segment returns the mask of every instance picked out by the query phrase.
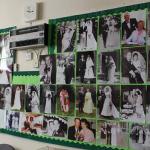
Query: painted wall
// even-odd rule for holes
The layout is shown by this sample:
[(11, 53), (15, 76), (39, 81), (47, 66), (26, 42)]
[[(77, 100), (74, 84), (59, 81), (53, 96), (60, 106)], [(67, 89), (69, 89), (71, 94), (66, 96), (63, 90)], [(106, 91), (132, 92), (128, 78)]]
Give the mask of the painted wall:
[[(73, 15), (81, 14), (96, 11), (113, 8), (120, 7), (122, 6), (136, 4), (136, 3), (149, 2), (149, 0), (99, 0), (36, 0), (39, 4), (39, 20), (34, 23), (35, 24), (43, 23), (44, 22), (48, 22), (48, 19), (56, 18)], [(23, 15), (24, 4), (25, 0), (0, 0), (0, 28), (4, 28), (12, 26), (16, 26), (20, 27), (30, 25), (26, 23), (24, 23), (24, 13)], [(7, 143), (12, 145), (18, 149), (19, 150), (23, 150), (28, 149), (37, 150), (37, 149), (47, 145), (39, 142), (34, 142), (29, 140), (25, 140), (20, 138), (18, 138), (11, 136), (0, 134), (0, 143)], [(19, 54), (19, 55), (20, 59), (24, 56)]]

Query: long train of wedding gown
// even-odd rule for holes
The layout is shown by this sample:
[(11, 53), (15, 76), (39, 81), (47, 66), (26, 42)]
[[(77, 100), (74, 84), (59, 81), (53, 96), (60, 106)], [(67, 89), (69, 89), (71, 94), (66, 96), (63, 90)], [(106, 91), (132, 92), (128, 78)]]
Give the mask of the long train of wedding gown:
[(51, 104), (52, 98), (52, 94), (50, 90), (47, 90), (46, 93), (46, 98), (45, 111), (43, 112), (47, 113), (51, 113), (52, 112), (51, 109)]

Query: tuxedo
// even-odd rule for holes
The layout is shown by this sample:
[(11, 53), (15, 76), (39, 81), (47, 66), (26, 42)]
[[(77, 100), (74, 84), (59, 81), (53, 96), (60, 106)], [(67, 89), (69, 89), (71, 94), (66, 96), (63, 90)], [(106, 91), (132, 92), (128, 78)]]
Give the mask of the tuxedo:
[(64, 33), (64, 31), (60, 31), (60, 29), (57, 34), (57, 51), (60, 52), (61, 52), (62, 48), (62, 41)]
[(127, 40), (135, 29), (136, 31), (137, 26), (137, 22), (136, 18), (131, 18), (129, 24), (128, 26), (128, 24), (125, 20), (122, 24), (122, 36), (123, 38), (125, 31), (126, 33), (126, 38)]
[(103, 40), (104, 48), (106, 48), (106, 45), (108, 33), (109, 28), (107, 24), (105, 23), (106, 24), (102, 25), (102, 36)]
[(77, 131), (75, 127), (76, 126), (71, 126), (70, 128), (69, 126), (68, 133), (68, 139), (73, 140), (77, 140), (75, 136), (77, 134), (75, 133), (79, 133), (81, 130), (81, 129), (80, 127)]
[(79, 112), (83, 112), (83, 108), (84, 104), (85, 93), (83, 91), (83, 93), (79, 91), (79, 96), (78, 94), (79, 100)]
[(84, 83), (84, 74), (85, 76), (86, 63), (85, 59), (82, 60), (81, 58), (79, 61), (78, 67), (79, 65), (79, 71), (81, 83)]

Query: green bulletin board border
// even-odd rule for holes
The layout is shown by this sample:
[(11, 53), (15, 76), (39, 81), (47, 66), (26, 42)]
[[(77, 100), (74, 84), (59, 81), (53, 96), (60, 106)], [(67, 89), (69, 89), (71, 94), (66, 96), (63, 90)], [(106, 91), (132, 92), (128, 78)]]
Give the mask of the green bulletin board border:
[[(128, 11), (134, 11), (142, 9), (150, 8), (150, 2), (147, 3), (137, 4), (134, 5), (121, 7), (112, 9), (104, 10), (96, 12), (86, 14), (71, 16), (62, 18), (52, 19), (49, 20), (49, 44), (48, 48), (49, 54), (53, 54), (54, 53), (55, 45), (55, 37), (56, 25), (58, 22), (65, 21), (74, 20), (78, 20), (82, 18), (89, 18), (107, 15), (112, 14), (117, 14)], [(128, 148), (119, 148), (113, 147), (109, 145), (96, 145), (87, 143), (83, 143), (75, 141), (60, 139), (55, 138), (51, 137), (46, 137), (23, 133), (5, 129), (0, 129), (0, 133), (10, 134), (11, 135), (15, 136), (29, 139), (37, 141), (51, 144), (55, 144), (59, 145), (72, 147), (77, 148), (93, 150), (128, 150)], [(23, 80), (21, 81), (24, 83), (31, 82), (35, 82), (37, 85), (38, 76), (39, 76), (38, 72), (14, 72), (13, 74), (13, 78), (15, 78), (15, 82), (14, 80), (13, 84), (18, 82), (17, 81)], [(5, 33), (3, 32), (8, 32), (15, 27), (9, 27), (11, 28), (1, 29), (0, 30), (0, 34)], [(24, 77), (28, 77), (28, 80), (25, 82), (26, 78)], [(35, 78), (33, 81), (31, 80), (34, 78)]]

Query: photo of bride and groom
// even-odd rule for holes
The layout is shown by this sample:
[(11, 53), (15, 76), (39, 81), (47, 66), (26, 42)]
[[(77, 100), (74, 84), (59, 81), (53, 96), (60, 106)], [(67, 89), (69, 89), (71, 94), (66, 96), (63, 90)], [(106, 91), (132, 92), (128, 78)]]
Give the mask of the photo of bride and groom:
[(98, 87), (97, 98), (97, 110), (98, 110), (97, 112), (99, 117), (103, 119), (119, 119), (120, 115), (120, 111), (119, 113), (120, 107), (120, 86), (100, 86)]
[(81, 117), (86, 117), (95, 118), (96, 116), (96, 88), (93, 84), (93, 87), (92, 85), (90, 86), (77, 86), (76, 89), (76, 99), (77, 97), (76, 102), (76, 116)]
[(99, 22), (99, 34), (98, 38), (99, 42), (99, 48), (101, 51), (105, 51), (119, 49), (120, 47), (120, 34), (121, 20), (121, 16), (119, 15), (116, 15), (112, 16), (100, 17)]
[(132, 124), (130, 128), (130, 147), (134, 150), (149, 150), (150, 148), (150, 126), (148, 125), (136, 124)]
[(91, 84), (96, 83), (96, 53), (94, 52), (90, 52), (90, 51), (88, 52), (78, 52), (77, 55), (76, 70), (76, 83), (80, 83), (85, 84), (83, 83)]
[(75, 77), (74, 68), (75, 70), (75, 58), (74, 53), (64, 53), (66, 54), (61, 54), (57, 55), (57, 59), (56, 74), (56, 83), (59, 84), (70, 84), (74, 83)]
[(98, 20), (93, 18), (94, 19), (81, 19), (79, 22), (79, 29), (78, 33), (77, 46), (77, 51), (91, 51), (95, 50), (93, 51), (97, 50), (97, 30)]
[(75, 46), (76, 32), (77, 27), (76, 23), (77, 25), (76, 21), (65, 21), (67, 22), (62, 22), (57, 25), (57, 53), (70, 52), (72, 52), (74, 50)]
[(125, 147), (128, 148), (128, 123), (122, 122), (117, 122), (100, 120), (99, 122), (98, 120), (97, 131), (98, 131), (97, 138), (97, 143), (100, 144), (105, 144), (115, 146)]
[(58, 85), (57, 87), (57, 91), (56, 104), (57, 112), (56, 110), (57, 115), (72, 116), (74, 116), (75, 110), (74, 112), (75, 104), (75, 91), (74, 86), (68, 85)]
[(143, 84), (141, 83), (146, 83), (147, 79), (147, 67), (146, 52), (145, 48), (136, 48), (132, 49), (134, 48), (130, 49), (123, 49), (122, 58), (122, 83), (126, 83), (124, 84), (131, 83), (138, 83)]
[(122, 92), (121, 109), (121, 119), (124, 120), (134, 122), (132, 121), (136, 122), (140, 122), (145, 123), (145, 104), (146, 94), (146, 90), (145, 86), (122, 86), (122, 90), (121, 94)]
[(96, 122), (92, 120), (83, 119), (77, 118), (70, 118), (68, 121), (68, 139), (70, 140), (74, 140), (82, 142), (89, 142), (94, 143), (96, 140)]
[(120, 51), (118, 50), (114, 50), (116, 51), (108, 52), (100, 52), (100, 54), (98, 56), (98, 69), (99, 67), (98, 72), (98, 81), (99, 83), (108, 84), (113, 84), (120, 83)]

